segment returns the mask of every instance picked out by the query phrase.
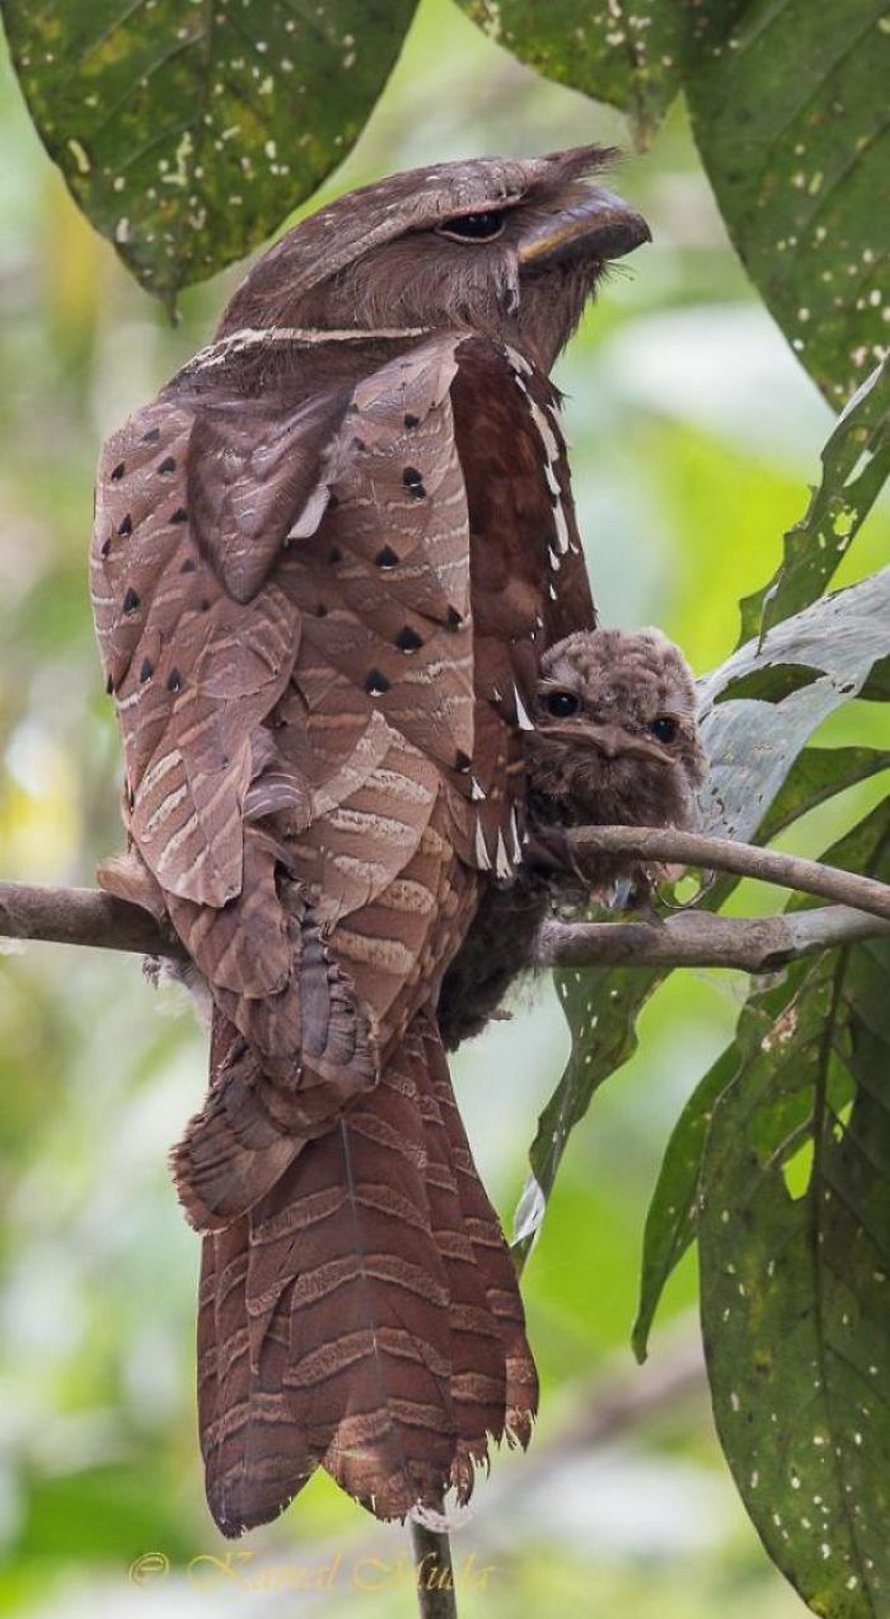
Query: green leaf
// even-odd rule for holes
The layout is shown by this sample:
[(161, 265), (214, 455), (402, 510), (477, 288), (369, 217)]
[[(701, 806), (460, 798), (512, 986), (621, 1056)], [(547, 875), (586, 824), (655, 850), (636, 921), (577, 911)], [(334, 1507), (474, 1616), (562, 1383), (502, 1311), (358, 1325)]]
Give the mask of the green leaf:
[[(704, 824), (709, 831), (747, 841), (753, 837), (810, 734), (826, 717), (864, 689), (874, 666), (890, 654), (890, 569), (816, 602), (770, 629), (761, 642), (749, 641), (712, 674), (700, 682), (702, 735), (711, 766), (703, 807)], [(788, 669), (798, 665), (811, 676), (804, 684), (788, 678)], [(757, 700), (749, 695), (756, 676)], [(771, 684), (775, 687), (775, 700), (769, 700)]]
[(693, 7), (670, 0), (640, 0), (632, 6), (604, 4), (595, 8), (570, 0), (557, 0), (545, 7), (532, 0), (459, 0), (463, 8), (477, 24), (520, 59), (553, 80), (568, 84), (629, 114), (639, 141), (645, 144), (680, 87), (685, 72), (723, 39), (735, 16), (743, 12), (746, 0), (705, 0)]
[(572, 1047), (567, 1066), (538, 1121), (538, 1129), (529, 1154), (531, 1171), (515, 1215), (513, 1253), (519, 1269), (524, 1264), (543, 1215), (567, 1141), (575, 1125), (583, 1118), (599, 1085), (630, 1058), (637, 1046), (636, 1018), (665, 974), (659, 968), (646, 971), (617, 969), (609, 971), (557, 971), (554, 975), (555, 987), (572, 1034)]
[(770, 583), (741, 602), (741, 642), (760, 634), (818, 598), (826, 588), (890, 474), (890, 361), (885, 360), (874, 370), (848, 404), (822, 452), (823, 479), (812, 497), (806, 516), (784, 535), (784, 559)]
[(878, 661), (874, 666), (867, 680), (864, 684), (859, 694), (863, 700), (872, 701), (890, 701), (890, 655)]
[(172, 306), (180, 287), (207, 277), (255, 247), (341, 162), (357, 137), (395, 61), (417, 0), (323, 0), (302, 9), (284, 0), (252, 0), (250, 6), (155, 0), (151, 5), (115, 0), (1, 0), (15, 67), (40, 136), (81, 208), (146, 288)]
[(757, 832), (754, 842), (764, 846), (804, 814), (846, 789), (890, 767), (890, 751), (862, 747), (822, 748), (807, 748), (800, 754)]
[[(890, 1293), (890, 1019), (887, 1002), (890, 944), (882, 938), (797, 963), (781, 982), (751, 997), (739, 1022), (739, 1071), (715, 1105), (703, 1156), (699, 1221), (703, 1330), (718, 1433), (741, 1495), (770, 1555), (815, 1611), (835, 1619), (873, 1619), (886, 1613), (890, 1576)], [(890, 801), (886, 801), (824, 858), (849, 869), (890, 878)]]
[(690, 1096), (670, 1137), (646, 1219), (644, 1235), (639, 1306), (632, 1331), (632, 1347), (640, 1364), (648, 1357), (648, 1339), (658, 1304), (667, 1280), (695, 1238), (695, 1226), (702, 1153), (716, 1101), (736, 1075), (740, 1060), (735, 1044), (724, 1051)]
[(890, 50), (885, 0), (846, 0), (843, 5), (814, 5), (811, 0), (750, 0), (720, 49), (700, 59), (685, 80), (695, 136), (731, 237), (746, 269), (804, 366), (835, 406), (849, 396), (881, 357), (887, 339), (882, 309), (884, 266), (890, 245), (890, 213), (886, 201), (887, 129)]
[[(646, 1358), (649, 1333), (664, 1286), (694, 1238), (703, 1150), (715, 1102), (737, 1073), (742, 1059), (734, 1040), (701, 1080), (682, 1111), (668, 1143), (646, 1219), (641, 1270), (640, 1299), (632, 1336), (633, 1349), (640, 1362)], [(799, 756), (753, 841), (763, 846), (801, 816), (834, 795), (890, 766), (890, 752), (853, 747), (834, 749), (808, 748)], [(740, 879), (725, 874), (704, 900), (708, 909), (723, 903)]]

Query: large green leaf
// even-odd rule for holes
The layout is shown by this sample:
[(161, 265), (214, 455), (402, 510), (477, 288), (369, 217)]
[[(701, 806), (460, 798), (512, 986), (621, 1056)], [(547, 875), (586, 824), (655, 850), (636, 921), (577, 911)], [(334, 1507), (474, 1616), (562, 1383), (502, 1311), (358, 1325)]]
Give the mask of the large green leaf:
[[(890, 943), (875, 940), (797, 963), (782, 981), (752, 996), (741, 1019), (737, 1044), (740, 1068), (714, 1107), (703, 1156), (698, 1226), (703, 1330), (718, 1433), (745, 1504), (771, 1556), (816, 1612), (837, 1619), (877, 1619), (890, 1605), (890, 1155), (890, 1013), (887, 1001)], [(886, 801), (825, 857), (835, 864), (890, 879), (890, 801)]]
[(767, 844), (800, 817), (832, 797), (852, 786), (890, 768), (890, 751), (853, 746), (838, 748), (808, 748), (800, 754), (757, 832), (753, 842)]
[(547, 7), (530, 0), (460, 0), (470, 15), (516, 55), (543, 73), (627, 111), (643, 137), (656, 125), (679, 87), (687, 92), (696, 140), (735, 247), (756, 286), (807, 370), (835, 405), (849, 396), (880, 358), (886, 341), (883, 276), (890, 240), (887, 131), (890, 48), (886, 0), (847, 0), (834, 6), (806, 0), (707, 0), (647, 0), (591, 6), (581, 0), (557, 0)]
[[(632, 1340), (635, 1353), (641, 1361), (645, 1359), (652, 1322), (666, 1281), (694, 1239), (704, 1145), (714, 1105), (738, 1071), (742, 1059), (735, 1040), (720, 1056), (690, 1096), (670, 1137), (647, 1215), (644, 1237), (639, 1302)], [(765, 845), (802, 815), (834, 795), (890, 767), (890, 752), (861, 748), (825, 749), (808, 748), (799, 756), (753, 841)], [(710, 906), (723, 903), (739, 880), (725, 874), (705, 902)]]
[(692, 66), (720, 44), (735, 17), (743, 12), (747, 0), (705, 0), (693, 6), (674, 0), (636, 0), (632, 6), (612, 3), (593, 7), (574, 0), (554, 0), (546, 7), (534, 0), (458, 0), (470, 17), (497, 41), (546, 76), (577, 88), (630, 114), (639, 139), (644, 142), (660, 120)]
[(785, 534), (783, 559), (771, 582), (741, 602), (741, 642), (758, 635), (815, 600), (826, 588), (890, 474), (890, 362), (886, 358), (871, 374), (847, 405), (822, 452), (823, 475), (804, 518)]
[(734, 244), (755, 285), (811, 376), (835, 405), (846, 399), (882, 356), (887, 336), (883, 313), (885, 263), (890, 245), (890, 209), (887, 189), (890, 52), (886, 0), (846, 0), (840, 5), (817, 5), (811, 0), (750, 0), (720, 50), (701, 60), (685, 81), (697, 143)]
[(79, 205), (147, 289), (172, 304), (179, 287), (212, 274), (256, 246), (341, 162), (360, 132), (396, 59), (417, 0), (320, 0), (306, 7), (288, 0), (64, 0), (0, 0), (16, 69), (38, 131)]
[(858, 695), (864, 700), (871, 701), (890, 701), (890, 655), (876, 663)]

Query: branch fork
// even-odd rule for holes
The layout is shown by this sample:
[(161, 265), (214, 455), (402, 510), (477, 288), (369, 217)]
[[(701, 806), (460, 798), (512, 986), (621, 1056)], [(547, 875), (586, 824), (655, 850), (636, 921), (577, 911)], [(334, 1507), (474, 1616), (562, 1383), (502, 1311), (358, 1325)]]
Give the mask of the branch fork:
[[(771, 972), (802, 956), (890, 932), (890, 885), (809, 860), (730, 840), (673, 829), (610, 826), (578, 828), (565, 833), (575, 861), (583, 871), (585, 854), (612, 853), (752, 877), (834, 902), (827, 906), (757, 918), (734, 918), (688, 909), (665, 920), (649, 918), (589, 923), (545, 923), (538, 940), (538, 961), (541, 966), (709, 966), (740, 969), (755, 973)], [(51, 887), (0, 882), (0, 937), (96, 947), (176, 959), (184, 956), (180, 942), (145, 910), (99, 890)]]

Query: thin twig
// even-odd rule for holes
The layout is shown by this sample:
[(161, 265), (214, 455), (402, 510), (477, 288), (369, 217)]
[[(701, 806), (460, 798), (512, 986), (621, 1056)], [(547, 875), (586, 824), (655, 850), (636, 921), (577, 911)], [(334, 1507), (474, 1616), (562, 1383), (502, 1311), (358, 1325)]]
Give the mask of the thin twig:
[(421, 1619), (457, 1619), (456, 1597), (449, 1534), (438, 1532), (417, 1520), (412, 1520), (410, 1527), (415, 1566), (418, 1609)]
[(573, 851), (583, 860), (583, 851), (635, 854), (646, 860), (726, 871), (828, 899), (890, 920), (890, 886), (875, 880), (817, 862), (736, 841), (668, 828), (642, 828), (622, 826), (595, 827), (572, 829), (564, 834)]

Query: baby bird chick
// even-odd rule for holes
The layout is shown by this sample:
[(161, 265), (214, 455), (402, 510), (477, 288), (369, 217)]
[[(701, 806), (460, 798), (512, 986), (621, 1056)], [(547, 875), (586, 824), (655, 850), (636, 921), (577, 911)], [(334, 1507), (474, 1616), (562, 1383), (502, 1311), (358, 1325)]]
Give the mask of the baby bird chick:
[[(627, 631), (605, 629), (572, 635), (545, 653), (533, 711), (535, 730), (526, 737), (527, 817), (533, 840), (530, 863), (534, 866), (535, 846), (548, 847), (548, 829), (588, 825), (629, 825), (688, 828), (694, 823), (694, 794), (704, 779), (705, 759), (697, 729), (695, 682), (681, 651), (658, 630)], [(644, 894), (658, 871), (644, 869), (634, 856), (585, 856), (586, 887), (597, 892), (624, 877)]]
[(695, 823), (694, 794), (704, 779), (706, 762), (696, 724), (696, 693), (692, 674), (680, 650), (655, 628), (638, 631), (603, 629), (569, 636), (545, 652), (531, 715), (535, 729), (525, 734), (527, 844), (524, 863), (512, 885), (489, 888), (468, 937), (444, 978), (438, 1005), (439, 1027), (447, 1050), (484, 1028), (518, 974), (533, 965), (535, 937), (551, 905), (608, 897), (618, 883), (628, 883), (632, 902), (643, 902), (666, 871), (628, 855), (585, 854), (583, 874), (561, 833), (586, 824), (690, 828)]

